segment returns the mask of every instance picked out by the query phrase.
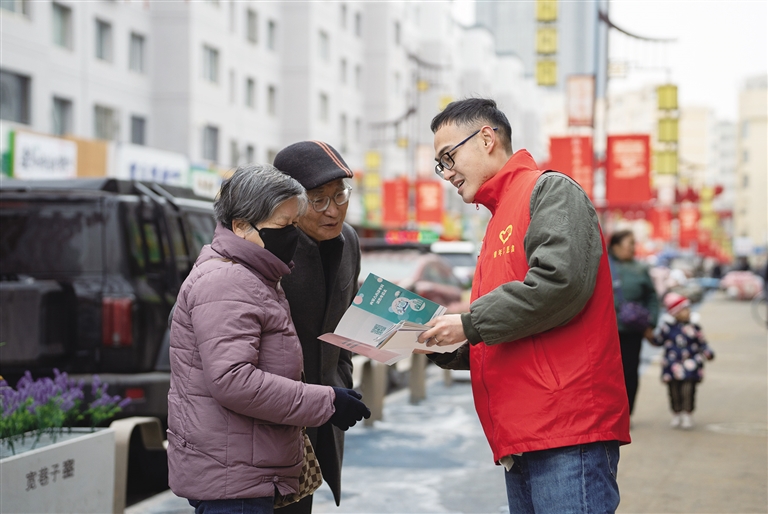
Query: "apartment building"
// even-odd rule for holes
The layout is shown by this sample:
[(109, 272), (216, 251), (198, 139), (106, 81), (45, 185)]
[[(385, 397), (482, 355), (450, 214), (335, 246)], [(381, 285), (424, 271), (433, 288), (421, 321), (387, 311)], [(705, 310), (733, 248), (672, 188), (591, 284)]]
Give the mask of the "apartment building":
[[(116, 172), (113, 165), (126, 155), (142, 155), (148, 169), (157, 161), (171, 162), (192, 172), (173, 175), (178, 183), (192, 183), (207, 170), (226, 170), (246, 162), (271, 162), (280, 148), (299, 140), (322, 139), (339, 149), (353, 170), (377, 176), (368, 186), (395, 178), (435, 180), (430, 119), (450, 101), (472, 95), (495, 97), (512, 122), (514, 148), (527, 148), (541, 160), (545, 143), (540, 133), (540, 110), (537, 89), (518, 56), (497, 54), (492, 33), (481, 27), (466, 28), (455, 22), (449, 2), (275, 2), (212, 0), (192, 2), (7, 0), (0, 3), (3, 56), (0, 73), (3, 92), (0, 113), (0, 150), (8, 151), (8, 133), (15, 130), (109, 143), (109, 161), (103, 167), (112, 176), (129, 176), (126, 165)], [(453, 197), (444, 207), (459, 213), (465, 208)], [(208, 184), (209, 195), (218, 188), (215, 180)]]
[(735, 202), (734, 211), (734, 246), (739, 254), (751, 257), (754, 263), (765, 262), (768, 242), (768, 162), (766, 144), (768, 137), (768, 77), (763, 75), (749, 78), (745, 81), (739, 96), (736, 150), (737, 157)]

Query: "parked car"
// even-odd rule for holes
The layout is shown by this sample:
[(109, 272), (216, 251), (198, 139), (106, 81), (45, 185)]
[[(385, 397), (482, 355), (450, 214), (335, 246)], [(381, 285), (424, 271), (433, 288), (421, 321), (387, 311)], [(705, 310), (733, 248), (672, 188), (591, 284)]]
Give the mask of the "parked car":
[(451, 265), (453, 273), (460, 281), (463, 287), (467, 289), (471, 288), (473, 278), (477, 262), (478, 252), (474, 243), (467, 241), (439, 241), (434, 243), (430, 246), (430, 250), (444, 258)]
[(444, 259), (438, 255), (417, 250), (406, 249), (398, 250), (380, 250), (364, 251), (362, 255), (360, 279), (361, 285), (369, 273), (373, 273), (430, 300), (445, 306), (449, 312), (463, 312), (468, 310), (468, 304), (462, 300), (463, 292), (461, 282), (453, 273), (450, 264)]
[(730, 298), (741, 300), (750, 300), (754, 298), (763, 290), (764, 284), (764, 279), (760, 276), (750, 271), (730, 271), (724, 275), (720, 282), (720, 288), (724, 290)]
[(35, 376), (49, 376), (55, 367), (87, 382), (94, 373), (111, 386), (109, 392), (132, 399), (122, 415), (147, 415), (166, 420), (169, 367), (167, 319), (180, 287), (204, 244), (211, 242), (214, 228), (211, 200), (195, 197), (191, 190), (149, 183), (102, 178), (59, 181), (25, 181), (6, 179), (0, 182), (0, 332), (0, 367), (4, 378), (12, 385), (28, 369)]

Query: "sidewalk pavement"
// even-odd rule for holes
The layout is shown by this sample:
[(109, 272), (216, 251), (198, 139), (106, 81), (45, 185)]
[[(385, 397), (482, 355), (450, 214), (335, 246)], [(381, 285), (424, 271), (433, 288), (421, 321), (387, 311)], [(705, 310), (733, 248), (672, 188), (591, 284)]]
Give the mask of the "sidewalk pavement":
[[(768, 513), (768, 416), (766, 331), (752, 320), (748, 303), (731, 301), (715, 294), (701, 307), (702, 325), (717, 358), (707, 365), (707, 377), (697, 392), (696, 428), (686, 431), (670, 429), (666, 389), (659, 380), (659, 362), (646, 364), (633, 421), (632, 444), (622, 447), (619, 476), (622, 500), (619, 513)], [(498, 514), (508, 512), (502, 467), (495, 466), (474, 410), (468, 374), (454, 374), (456, 378), (465, 378), (445, 387), (440, 369), (428, 367), (427, 399), (416, 405), (409, 404), (407, 390), (390, 395), (385, 402), (384, 419), (367, 428), (359, 424), (348, 431), (342, 481), (342, 504), (337, 508), (326, 484), (314, 495), (314, 514), (336, 513), (461, 513)], [(151, 514), (192, 513), (188, 503), (168, 491), (128, 508), (126, 514)]]
[(633, 419), (632, 444), (622, 448), (618, 477), (622, 497), (619, 513), (768, 513), (768, 332), (753, 319), (748, 302), (730, 300), (716, 292), (699, 309), (703, 331), (716, 355), (715, 360), (706, 363), (704, 380), (697, 389), (694, 419), (696, 426), (692, 431), (673, 430), (668, 426), (671, 419), (666, 388), (660, 380), (660, 368), (657, 362), (650, 364), (642, 377)]

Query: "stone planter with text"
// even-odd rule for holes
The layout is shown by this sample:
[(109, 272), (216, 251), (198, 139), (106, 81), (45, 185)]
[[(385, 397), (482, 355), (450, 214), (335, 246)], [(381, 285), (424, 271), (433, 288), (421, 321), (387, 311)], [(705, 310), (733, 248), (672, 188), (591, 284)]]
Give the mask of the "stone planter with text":
[(8, 445), (6, 440), (0, 440), (0, 512), (27, 513), (112, 513), (115, 490), (115, 430), (110, 428), (91, 429), (87, 428), (74, 428), (70, 431), (66, 429), (54, 436), (46, 432), (37, 442), (35, 433), (25, 438), (23, 444), (15, 443), (13, 451)]

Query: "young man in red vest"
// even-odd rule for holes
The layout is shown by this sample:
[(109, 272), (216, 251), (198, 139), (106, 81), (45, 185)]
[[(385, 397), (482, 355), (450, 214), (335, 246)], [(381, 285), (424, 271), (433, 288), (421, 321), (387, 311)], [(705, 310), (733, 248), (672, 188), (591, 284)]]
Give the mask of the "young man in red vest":
[(491, 213), (474, 277), (470, 312), (437, 317), (419, 339), (429, 346), (469, 341), (454, 353), (429, 355), (436, 364), (449, 369), (470, 369), (475, 406), (496, 462), (504, 466), (510, 512), (519, 513), (556, 513), (615, 512), (620, 500), (616, 476), (620, 444), (629, 443), (629, 416), (607, 255), (594, 206), (579, 185), (562, 173), (541, 171), (525, 149), (512, 153), (510, 124), (493, 100), (473, 98), (451, 103), (432, 120), (437, 174), (455, 187), (465, 203), (483, 204)]

